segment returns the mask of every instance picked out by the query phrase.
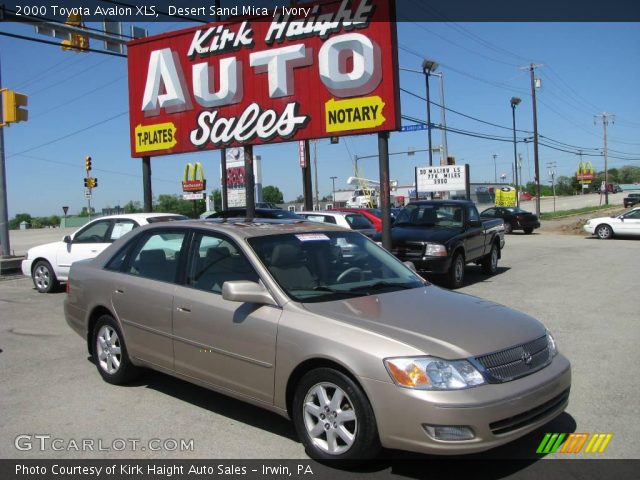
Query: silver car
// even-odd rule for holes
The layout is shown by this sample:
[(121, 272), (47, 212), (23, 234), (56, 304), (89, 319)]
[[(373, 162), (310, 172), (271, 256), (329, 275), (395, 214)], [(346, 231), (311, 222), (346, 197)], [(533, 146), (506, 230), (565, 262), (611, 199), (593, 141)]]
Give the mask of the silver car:
[[(72, 264), (64, 313), (68, 323), (85, 341), (101, 376), (109, 383), (123, 384), (145, 367), (158, 370), (291, 418), (309, 456), (319, 459), (360, 459), (373, 456), (383, 447), (438, 454), (458, 454), (484, 451), (519, 438), (560, 414), (567, 406), (571, 381), (570, 362), (558, 351), (552, 336), (538, 320), (495, 303), (434, 287), (372, 241), (359, 233), (327, 225), (285, 220), (190, 221), (144, 226), (123, 236), (93, 260)], [(341, 244), (358, 245), (361, 255), (344, 257)]]

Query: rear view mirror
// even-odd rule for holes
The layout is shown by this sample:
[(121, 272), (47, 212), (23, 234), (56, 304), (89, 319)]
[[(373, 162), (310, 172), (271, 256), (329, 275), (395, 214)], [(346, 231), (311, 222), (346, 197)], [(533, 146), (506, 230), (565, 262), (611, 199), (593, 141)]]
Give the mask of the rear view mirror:
[(269, 305), (277, 305), (274, 299), (265, 287), (255, 282), (248, 281), (242, 280), (244, 281), (228, 281), (223, 284), (222, 295), (223, 299), (230, 301), (244, 303), (249, 303)]
[(62, 241), (65, 243), (69, 244), (72, 243), (71, 237), (69, 235), (65, 235), (67, 236), (64, 236)]
[(404, 261), (403, 263), (404, 265), (415, 273), (417, 273), (417, 271), (415, 265), (412, 261)]

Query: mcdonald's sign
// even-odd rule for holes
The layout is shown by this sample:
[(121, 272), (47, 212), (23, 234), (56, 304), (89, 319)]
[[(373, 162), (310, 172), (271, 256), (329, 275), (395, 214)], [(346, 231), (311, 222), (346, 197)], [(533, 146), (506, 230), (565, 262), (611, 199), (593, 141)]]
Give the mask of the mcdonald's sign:
[(204, 177), (202, 166), (198, 161), (196, 164), (186, 163), (184, 171), (182, 185), (183, 192), (200, 192), (206, 189), (206, 181)]
[(595, 178), (595, 172), (592, 165), (590, 161), (584, 162), (580, 161), (577, 170), (576, 175), (576, 179), (582, 184), (590, 184)]

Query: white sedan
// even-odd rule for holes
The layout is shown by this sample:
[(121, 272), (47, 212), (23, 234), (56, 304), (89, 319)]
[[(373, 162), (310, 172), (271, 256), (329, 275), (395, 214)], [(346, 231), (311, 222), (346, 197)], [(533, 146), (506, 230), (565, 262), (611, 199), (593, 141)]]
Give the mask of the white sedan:
[(601, 217), (588, 220), (584, 226), (584, 230), (592, 235), (594, 234), (601, 239), (609, 239), (615, 236), (623, 236), (640, 235), (640, 207), (630, 210), (620, 215), (612, 217)]
[(27, 276), (31, 276), (37, 290), (42, 293), (48, 293), (57, 289), (60, 282), (66, 282), (71, 264), (77, 261), (95, 257), (117, 239), (138, 226), (161, 221), (187, 219), (181, 215), (161, 213), (138, 213), (132, 214), (115, 215), (100, 217), (88, 223), (73, 234), (65, 236), (62, 241), (41, 245), (29, 249), (26, 256), (21, 265), (22, 273)]

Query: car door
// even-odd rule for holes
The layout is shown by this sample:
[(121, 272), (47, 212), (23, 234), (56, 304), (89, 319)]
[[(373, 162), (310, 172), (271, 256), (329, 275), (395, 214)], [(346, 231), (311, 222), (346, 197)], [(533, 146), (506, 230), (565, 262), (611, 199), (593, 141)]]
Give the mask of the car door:
[(474, 226), (470, 225), (470, 221), (480, 221), (480, 217), (475, 207), (469, 206), (464, 209), (464, 222), (465, 234), (465, 250), (467, 254), (466, 260), (469, 261), (479, 258), (485, 254), (485, 234), (482, 225), (478, 226)]
[(103, 220), (97, 220), (88, 224), (74, 235), (70, 243), (66, 243), (61, 244), (57, 251), (56, 260), (58, 276), (63, 278), (67, 278), (71, 264), (76, 261), (95, 257), (105, 249), (110, 243), (107, 239), (107, 235), (110, 231), (112, 226), (112, 219), (105, 219)]
[(617, 222), (614, 228), (615, 233), (621, 235), (640, 235), (640, 209), (627, 212), (625, 214), (621, 215), (621, 219)]
[(124, 257), (119, 275), (113, 276), (111, 300), (114, 310), (123, 327), (129, 354), (159, 367), (173, 369), (173, 344), (172, 339), (173, 301), (180, 256), (187, 229), (166, 228), (159, 230), (155, 229), (145, 234)]
[(259, 277), (245, 255), (234, 241), (224, 236), (212, 233), (196, 232), (191, 243), (184, 284), (177, 287), (174, 300), (173, 323), (175, 366), (177, 372), (213, 385), (271, 404), (273, 400), (273, 392), (277, 327), (282, 312), (279, 307), (227, 301), (221, 295), (223, 282), (233, 280), (247, 280), (258, 282)]

